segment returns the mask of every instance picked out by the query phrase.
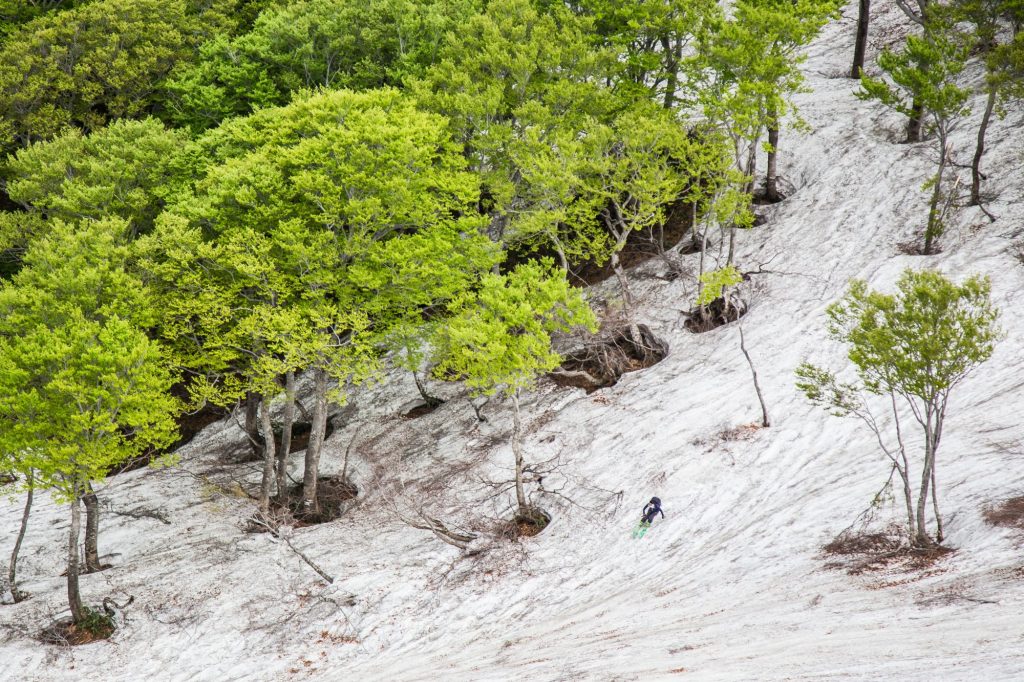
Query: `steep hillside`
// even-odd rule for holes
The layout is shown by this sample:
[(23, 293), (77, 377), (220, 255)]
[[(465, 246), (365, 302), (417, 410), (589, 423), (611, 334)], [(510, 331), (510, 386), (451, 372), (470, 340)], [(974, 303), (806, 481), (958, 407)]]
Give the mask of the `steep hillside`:
[[(810, 133), (782, 132), (780, 171), (796, 189), (783, 203), (764, 208), (768, 221), (738, 239), (738, 263), (753, 275), (743, 328), (774, 422), (767, 430), (753, 427), (760, 414), (735, 324), (696, 336), (681, 325), (695, 294), (692, 276), (666, 281), (657, 258), (635, 271), (642, 318), (672, 344), (668, 359), (593, 395), (544, 382), (525, 402), (530, 460), (559, 459), (544, 485), (565, 495), (542, 498), (554, 521), (542, 534), (468, 557), (395, 515), (428, 495), (439, 517), (470, 526), (505, 512), (505, 497), (481, 481), (508, 478), (512, 455), (504, 440), (511, 428), (511, 407), (492, 399), (480, 425), (456, 387), (438, 387), (448, 403), (415, 421), (395, 416), (416, 394), (411, 380), (363, 391), (340, 413), (325, 454), (327, 471), (339, 471), (347, 449), (364, 502), (337, 522), (296, 530), (290, 541), (336, 579), (329, 587), (281, 541), (240, 530), (251, 507), (217, 487), (248, 470), (218, 464), (220, 452), (243, 436), (231, 422), (214, 424), (180, 452), (180, 468), (125, 473), (108, 482), (101, 549), (114, 567), (82, 579), (86, 602), (136, 597), (112, 640), (69, 649), (42, 646), (30, 637), (65, 607), (61, 566), (68, 520), (65, 510), (44, 496), (32, 521), (20, 570), (32, 599), (0, 609), (0, 678), (15, 680), (508, 680), (805, 679), (1016, 680), (1024, 673), (1024, 535), (985, 523), (985, 507), (1024, 493), (1024, 313), (1014, 305), (1024, 290), (1021, 107), (993, 125), (986, 160), (995, 224), (976, 209), (960, 209), (938, 256), (905, 256), (899, 247), (924, 223), (931, 145), (899, 145), (901, 119), (853, 96), (855, 84), (843, 77), (854, 36), (849, 11), (812, 45), (806, 71), (811, 91), (798, 99)], [(989, 274), (1007, 338), (954, 397), (938, 471), (951, 554), (918, 571), (895, 567), (853, 575), (827, 567), (821, 548), (867, 507), (889, 471), (868, 430), (813, 408), (795, 389), (793, 370), (803, 358), (841, 367), (844, 350), (826, 339), (823, 311), (855, 276), (887, 289), (905, 267), (935, 267), (956, 278), (975, 272)], [(667, 515), (639, 542), (629, 536), (645, 500), (657, 494)], [(19, 499), (0, 501), (0, 556), (9, 553), (21, 508)], [(430, 473), (447, 483), (402, 491), (379, 482), (402, 472)], [(973, 125), (964, 125), (953, 144), (962, 160), (970, 154)], [(875, 512), (879, 523), (900, 519), (899, 507), (888, 503)], [(594, 296), (615, 297), (609, 281)], [(165, 521), (137, 513), (156, 508)]]

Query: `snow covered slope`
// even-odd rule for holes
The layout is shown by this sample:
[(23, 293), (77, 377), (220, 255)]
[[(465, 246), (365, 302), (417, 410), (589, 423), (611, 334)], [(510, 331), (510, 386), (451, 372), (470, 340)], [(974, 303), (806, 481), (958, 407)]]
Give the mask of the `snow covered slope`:
[[(100, 494), (109, 504), (100, 541), (114, 568), (82, 579), (86, 602), (135, 595), (124, 625), (110, 641), (69, 649), (46, 648), (29, 637), (66, 607), (61, 571), (68, 512), (43, 496), (29, 530), (20, 572), (33, 599), (0, 609), (0, 680), (651, 680), (685, 678), (705, 680), (1024, 680), (1024, 559), (1020, 536), (984, 523), (983, 506), (1024, 492), (1024, 312), (1014, 306), (1024, 288), (1024, 267), (1011, 250), (1024, 235), (1024, 157), (1021, 108), (993, 126), (987, 158), (994, 225), (976, 209), (961, 210), (937, 257), (906, 256), (898, 248), (924, 220), (927, 199), (919, 187), (931, 169), (930, 145), (900, 146), (901, 119), (853, 96), (854, 83), (842, 77), (853, 49), (851, 18), (828, 27), (811, 49), (807, 70), (812, 92), (798, 99), (812, 134), (782, 133), (780, 169), (798, 191), (769, 211), (770, 222), (740, 237), (739, 264), (771, 271), (755, 277), (744, 332), (775, 422), (770, 429), (725, 430), (755, 422), (760, 415), (734, 324), (700, 336), (684, 331), (680, 314), (695, 296), (690, 277), (666, 283), (656, 260), (634, 272), (645, 318), (673, 347), (666, 361), (591, 396), (545, 383), (527, 400), (528, 454), (535, 462), (561, 454), (560, 483), (576, 504), (547, 498), (554, 522), (543, 534), (460, 562), (456, 550), (396, 520), (374, 484), (380, 471), (429, 472), (452, 480), (432, 508), (445, 519), (495, 516), (503, 508), (478, 477), (506, 477), (512, 455), (503, 440), (511, 427), (509, 407), (492, 401), (480, 426), (462, 398), (412, 422), (391, 417), (416, 394), (410, 382), (358, 394), (328, 442), (327, 469), (336, 469), (361, 423), (352, 463), (368, 501), (338, 522), (296, 531), (292, 541), (337, 580), (329, 588), (280, 541), (240, 532), (246, 504), (203, 482), (203, 474), (221, 481), (232, 471), (210, 472), (221, 446), (240, 437), (235, 426), (214, 424), (183, 450), (181, 468), (119, 475)], [(939, 268), (950, 276), (989, 273), (1007, 337), (955, 397), (938, 465), (951, 555), (923, 572), (885, 571), (854, 576), (827, 568), (819, 549), (864, 510), (889, 470), (860, 425), (813, 410), (794, 388), (793, 370), (803, 358), (840, 367), (844, 351), (825, 340), (823, 311), (854, 276), (887, 288), (907, 266)], [(640, 542), (629, 538), (642, 504), (654, 493), (663, 498), (666, 514)], [(9, 553), (20, 514), (20, 499), (0, 499), (0, 557)], [(974, 127), (966, 124), (954, 139), (959, 157), (969, 158)], [(119, 514), (159, 507), (169, 523)], [(899, 519), (899, 510), (888, 506), (879, 515)]]

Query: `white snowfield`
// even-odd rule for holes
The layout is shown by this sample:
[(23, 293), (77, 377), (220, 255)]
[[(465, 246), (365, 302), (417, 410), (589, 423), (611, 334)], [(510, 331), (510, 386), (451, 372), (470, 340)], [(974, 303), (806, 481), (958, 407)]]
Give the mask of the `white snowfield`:
[[(745, 292), (752, 307), (741, 323), (775, 423), (722, 440), (722, 430), (758, 422), (760, 414), (735, 324), (694, 336), (681, 325), (695, 294), (692, 276), (668, 282), (657, 258), (633, 272), (645, 322), (672, 344), (668, 359), (591, 396), (544, 382), (526, 399), (527, 455), (536, 462), (560, 456), (560, 469), (543, 482), (565, 496), (534, 496), (554, 519), (547, 531), (520, 544), (501, 542), (473, 559), (395, 517), (419, 504), (449, 525), (480, 526), (507, 512), (509, 497), (480, 482), (511, 477), (511, 406), (492, 399), (479, 426), (457, 386), (431, 386), (450, 401), (416, 421), (395, 417), (417, 395), (410, 378), (358, 391), (340, 414), (325, 453), (325, 473), (337, 472), (353, 435), (350, 467), (364, 495), (362, 504), (334, 523), (295, 530), (291, 541), (337, 580), (329, 587), (281, 541), (240, 530), (252, 506), (202, 481), (257, 480), (256, 467), (218, 465), (224, 445), (242, 441), (233, 423), (213, 424), (182, 450), (180, 467), (117, 475), (99, 493), (105, 505), (99, 549), (114, 567), (82, 578), (85, 602), (135, 597), (113, 639), (71, 649), (41, 645), (33, 635), (67, 610), (63, 577), (68, 510), (40, 494), (23, 551), (19, 575), (32, 599), (0, 609), (0, 679), (138, 681), (389, 680), (1024, 680), (1024, 533), (986, 524), (984, 507), (1024, 493), (1024, 315), (1019, 306), (1024, 270), (1013, 244), (1024, 237), (1024, 114), (1018, 105), (993, 125), (984, 166), (995, 224), (975, 208), (959, 210), (937, 257), (903, 256), (898, 246), (924, 225), (927, 197), (920, 187), (932, 170), (932, 142), (901, 146), (902, 118), (854, 97), (855, 83), (845, 77), (853, 40), (852, 8), (809, 49), (808, 93), (798, 99), (811, 133), (782, 132), (780, 170), (797, 191), (768, 211), (770, 222), (738, 237), (741, 270), (765, 269)], [(864, 511), (888, 474), (888, 466), (865, 427), (813, 408), (795, 389), (793, 369), (804, 359), (841, 369), (845, 350), (826, 339), (824, 310), (855, 276), (888, 290), (905, 267), (934, 267), (958, 279), (973, 273), (990, 274), (1006, 337), (993, 356), (955, 394), (937, 463), (950, 555), (923, 571), (885, 570), (854, 575), (827, 567), (820, 548)], [(0, 498), (0, 557), (9, 556), (20, 517), (22, 498)], [(666, 514), (641, 541), (629, 538), (643, 505), (653, 494), (662, 498)], [(381, 488), (374, 481), (428, 474), (448, 480), (442, 490)], [(982, 102), (953, 138), (958, 159), (968, 164)], [(903, 518), (898, 504), (877, 509), (876, 525)], [(122, 514), (158, 508), (169, 523)], [(885, 4), (876, 25), (894, 22), (895, 8)], [(616, 297), (612, 282), (594, 296)]]

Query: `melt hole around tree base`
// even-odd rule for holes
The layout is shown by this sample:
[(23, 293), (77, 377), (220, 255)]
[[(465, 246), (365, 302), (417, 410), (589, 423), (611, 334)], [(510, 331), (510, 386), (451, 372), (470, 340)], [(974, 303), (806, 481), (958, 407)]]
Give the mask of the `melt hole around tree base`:
[(404, 412), (403, 416), (407, 419), (414, 419), (432, 413), (445, 402), (442, 400), (435, 400), (437, 401), (423, 402), (418, 402), (409, 409)]
[(87, 615), (83, 623), (77, 625), (73, 623), (71, 618), (63, 618), (56, 621), (42, 630), (38, 636), (43, 643), (61, 646), (77, 646), (107, 639), (113, 634), (115, 628), (111, 619), (101, 611), (95, 611), (87, 609)]
[(635, 340), (628, 327), (613, 329), (610, 333), (599, 336), (593, 341), (586, 343), (582, 349), (567, 354), (562, 366), (550, 375), (556, 385), (583, 388), (588, 394), (598, 389), (615, 385), (623, 374), (651, 367), (667, 357), (669, 349), (668, 344), (656, 336), (647, 325), (639, 324), (636, 329), (641, 339)]
[(358, 487), (348, 479), (339, 475), (319, 477), (317, 483), (317, 499), (319, 510), (307, 511), (303, 506), (304, 487), (302, 483), (292, 486), (289, 492), (288, 510), (294, 518), (297, 526), (306, 526), (329, 522), (341, 517), (348, 506), (347, 502), (357, 498), (359, 493)]
[(545, 511), (536, 507), (533, 507), (519, 511), (507, 525), (505, 529), (505, 535), (511, 539), (518, 539), (524, 537), (534, 537), (544, 531), (551, 522), (551, 516)]
[(725, 298), (719, 297), (706, 306), (698, 306), (690, 311), (684, 325), (691, 333), (704, 333), (738, 320), (748, 311), (745, 301), (736, 297), (730, 297), (728, 305)]

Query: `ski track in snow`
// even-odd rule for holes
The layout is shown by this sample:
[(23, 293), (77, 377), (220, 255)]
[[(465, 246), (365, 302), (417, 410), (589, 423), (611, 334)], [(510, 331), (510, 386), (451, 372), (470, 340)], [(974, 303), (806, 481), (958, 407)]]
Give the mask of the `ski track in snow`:
[[(903, 120), (853, 96), (854, 83), (841, 77), (852, 51), (852, 7), (809, 48), (808, 92), (797, 100), (812, 133), (782, 132), (779, 171), (797, 187), (791, 198), (769, 210), (770, 223), (738, 238), (740, 269), (763, 263), (776, 274), (757, 275), (744, 330), (775, 423), (743, 440), (721, 442), (721, 429), (757, 421), (760, 414), (734, 324), (700, 336), (683, 331), (679, 314), (695, 294), (688, 277), (670, 283), (647, 276), (662, 267), (653, 260), (634, 273), (645, 320), (673, 345), (668, 359), (592, 396), (543, 384), (526, 399), (527, 452), (536, 462), (561, 451), (571, 472), (595, 486), (623, 493), (621, 505), (593, 512), (548, 499), (554, 522), (542, 535), (472, 561), (456, 562), (457, 552), (428, 534), (397, 523), (373, 496), (372, 473), (402, 455), (410, 471), (435, 472), (473, 456), (483, 461), (455, 482), (438, 504), (480, 503), (484, 517), (502, 512), (473, 476), (508, 476), (510, 410), (495, 399), (484, 409), (490, 421), (477, 426), (462, 397), (415, 421), (380, 421), (416, 394), (406, 378), (358, 393), (323, 455), (325, 472), (337, 471), (358, 422), (373, 421), (352, 453), (356, 480), (371, 493), (364, 505), (335, 523), (296, 531), (294, 541), (338, 580), (329, 589), (281, 543), (239, 531), (248, 509), (243, 500), (214, 491), (192, 475), (208, 471), (219, 447), (240, 440), (235, 426), (211, 426), (183, 450), (180, 468), (121, 474), (105, 486), (100, 550), (115, 567), (81, 579), (86, 602), (137, 597), (112, 640), (67, 650), (41, 646), (29, 637), (66, 609), (62, 577), (67, 510), (39, 494), (19, 570), (31, 600), (0, 608), (0, 679), (7, 680), (560, 680), (1015, 680), (1024, 679), (1024, 561), (1021, 535), (989, 526), (980, 517), (984, 507), (1023, 490), (1024, 316), (1013, 304), (1024, 285), (1024, 268), (1009, 250), (1023, 236), (1021, 107), (993, 125), (985, 159), (997, 222), (990, 225), (978, 209), (961, 209), (938, 257), (903, 256), (898, 247), (926, 217), (926, 198), (920, 187), (931, 168), (930, 146), (896, 144)], [(885, 572), (853, 576), (827, 569), (819, 548), (863, 511), (889, 470), (865, 428), (814, 409), (795, 390), (793, 370), (802, 359), (842, 368), (843, 350), (825, 339), (824, 310), (855, 276), (888, 289), (905, 267), (933, 266), (949, 274), (989, 273), (1007, 334), (991, 360), (968, 379), (955, 396), (938, 465), (949, 544), (958, 551), (924, 573)], [(20, 517), (21, 498), (0, 498), (0, 556), (8, 557)], [(629, 537), (644, 502), (654, 493), (663, 498), (666, 514), (639, 542)], [(960, 159), (969, 158), (980, 110), (953, 136)], [(170, 524), (112, 514), (156, 506), (167, 514)], [(873, 33), (896, 19), (892, 5), (880, 2)], [(580, 503), (595, 504), (600, 496), (575, 487)], [(901, 519), (899, 507), (888, 505), (880, 515)], [(612, 282), (596, 293), (614, 297)]]

